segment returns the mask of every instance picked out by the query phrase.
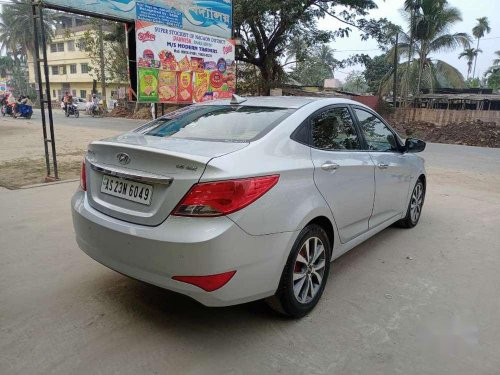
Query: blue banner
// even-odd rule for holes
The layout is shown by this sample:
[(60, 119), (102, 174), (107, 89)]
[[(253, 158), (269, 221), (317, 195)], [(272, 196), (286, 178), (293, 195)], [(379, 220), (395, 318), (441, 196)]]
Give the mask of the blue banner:
[(114, 0), (42, 0), (45, 5), (72, 12), (88, 14), (121, 20), (129, 22), (136, 20), (149, 21), (187, 30), (225, 38), (231, 38), (232, 22), (232, 0)]
[(183, 23), (183, 13), (172, 8), (165, 8), (143, 3), (138, 2), (136, 7), (136, 11), (137, 19), (150, 22), (162, 24), (173, 27), (182, 29)]

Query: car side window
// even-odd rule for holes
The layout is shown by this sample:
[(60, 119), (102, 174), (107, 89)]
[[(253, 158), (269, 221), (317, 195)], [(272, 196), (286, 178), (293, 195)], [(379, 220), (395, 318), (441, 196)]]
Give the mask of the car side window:
[(336, 107), (323, 111), (312, 119), (311, 123), (312, 139), (313, 147), (326, 150), (355, 150), (359, 149), (360, 143), (354, 125), (352, 118), (349, 111), (346, 107)]
[(383, 152), (398, 151), (398, 146), (396, 138), (394, 134), (381, 120), (371, 113), (367, 111), (357, 108), (353, 108), (358, 119), (360, 127), (364, 135), (369, 150)]

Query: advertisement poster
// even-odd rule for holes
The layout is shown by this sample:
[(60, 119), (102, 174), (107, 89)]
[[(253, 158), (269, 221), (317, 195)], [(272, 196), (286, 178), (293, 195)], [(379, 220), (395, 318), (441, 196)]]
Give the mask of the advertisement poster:
[(159, 73), (159, 84), (158, 82), (159, 102), (162, 103), (177, 103), (177, 72), (173, 71), (168, 71), (160, 70)]
[(234, 41), (227, 39), (172, 28), (144, 21), (137, 21), (136, 25), (138, 80), (138, 100), (144, 102), (193, 103), (219, 99), (230, 98), (235, 90), (235, 52)]
[(44, 0), (43, 3), (49, 6), (53, 6), (59, 9), (71, 11), (78, 13), (80, 12), (108, 17), (130, 22), (136, 20), (140, 20), (158, 23), (168, 26), (227, 38), (231, 38), (232, 12), (232, 0), (226, 0), (102, 0)]
[(158, 95), (159, 85), (158, 77), (159, 71), (156, 69), (147, 68), (143, 68), (138, 70), (138, 84), (139, 88), (138, 93), (138, 101), (143, 102), (159, 102), (159, 93)]

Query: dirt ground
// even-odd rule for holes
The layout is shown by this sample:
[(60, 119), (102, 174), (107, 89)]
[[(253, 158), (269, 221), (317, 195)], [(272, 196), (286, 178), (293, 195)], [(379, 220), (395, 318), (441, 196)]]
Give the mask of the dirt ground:
[(500, 125), (493, 122), (484, 122), (480, 120), (474, 121), (468, 121), (457, 123), (450, 123), (442, 126), (429, 122), (418, 121), (408, 122), (392, 122), (393, 127), (404, 137), (413, 137), (422, 139), (428, 142), (452, 144), (500, 148)]
[[(40, 116), (36, 116), (31, 120), (13, 119), (9, 117), (0, 117), (0, 186), (11, 189), (44, 182), (46, 174), (43, 140)], [(120, 123), (120, 119), (94, 119), (83, 117), (76, 119), (66, 119), (59, 112), (55, 112), (55, 128), (59, 175), (61, 180), (75, 179), (79, 177), (81, 161), (89, 143), (93, 140), (107, 138), (138, 126), (142, 121), (132, 122), (126, 119), (123, 128), (114, 125)], [(107, 127), (108, 123), (113, 124), (113, 128)]]

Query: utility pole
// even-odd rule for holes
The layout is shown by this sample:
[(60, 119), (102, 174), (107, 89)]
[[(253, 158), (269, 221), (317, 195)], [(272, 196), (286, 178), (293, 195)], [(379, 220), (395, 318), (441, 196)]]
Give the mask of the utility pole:
[(397, 107), (397, 73), (399, 60), (398, 53), (398, 44), (399, 30), (396, 34), (395, 44), (394, 51), (394, 68), (393, 89), (393, 105), (396, 110)]
[(105, 67), (105, 63), (104, 58), (105, 60), (104, 51), (104, 42), (103, 25), (103, 21), (101, 18), (99, 21), (99, 32), (100, 54), (100, 67), (101, 83), (101, 87), (103, 106), (106, 111), (107, 108), (106, 97), (106, 86)]

